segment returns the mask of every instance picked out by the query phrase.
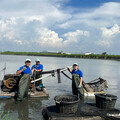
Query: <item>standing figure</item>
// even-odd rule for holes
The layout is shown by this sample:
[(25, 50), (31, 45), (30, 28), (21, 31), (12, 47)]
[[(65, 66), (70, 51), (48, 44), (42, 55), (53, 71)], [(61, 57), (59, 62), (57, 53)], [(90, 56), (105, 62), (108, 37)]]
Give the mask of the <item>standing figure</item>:
[(31, 62), (31, 60), (30, 59), (26, 59), (25, 61), (25, 65), (19, 68), (16, 73), (18, 75), (20, 75), (19, 87), (18, 85), (19, 89), (18, 90), (18, 94), (16, 102), (17, 104), (18, 102), (23, 100), (23, 98), (27, 98), (28, 97), (28, 93), (30, 80), (31, 70), (29, 66), (30, 66)]
[[(33, 75), (33, 79), (37, 79), (42, 77), (41, 73), (43, 70), (43, 66), (44, 65), (40, 64), (40, 60), (38, 59), (34, 62), (36, 62), (36, 64), (32, 66), (31, 70)], [(42, 88), (43, 87), (42, 80), (35, 82), (35, 87), (38, 88)]]
[(79, 96), (81, 100), (82, 99), (84, 98), (84, 93), (82, 83), (83, 78), (83, 74), (81, 70), (78, 69), (78, 65), (79, 64), (75, 63), (73, 65), (73, 70), (70, 68), (68, 68), (69, 71), (72, 75), (72, 89), (73, 95)]

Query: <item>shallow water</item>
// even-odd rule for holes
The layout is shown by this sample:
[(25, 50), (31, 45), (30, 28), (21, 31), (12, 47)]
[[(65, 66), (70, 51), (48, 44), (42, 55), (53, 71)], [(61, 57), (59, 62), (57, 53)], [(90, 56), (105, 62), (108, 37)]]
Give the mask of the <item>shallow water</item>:
[[(85, 59), (71, 58), (50, 57), (46, 57), (28, 56), (22, 56), (4, 55), (0, 55), (0, 71), (4, 66), (6, 62), (7, 70), (6, 68), (6, 73), (14, 74), (18, 68), (22, 65), (24, 65), (24, 62), (26, 58), (30, 58), (32, 60), (32, 64), (31, 67), (36, 59), (37, 58), (39, 58), (44, 66), (44, 70), (50, 70), (59, 68), (63, 68), (67, 66), (71, 66), (72, 64), (76, 62), (78, 63), (80, 67), (79, 68), (83, 71), (84, 77), (84, 81), (87, 82), (95, 79), (99, 77), (101, 77), (108, 81), (109, 88), (105, 91), (108, 93), (119, 96), (116, 104), (116, 108), (120, 108), (120, 86), (120, 63), (119, 61), (105, 60)], [(71, 86), (71, 81), (62, 75), (61, 74), (62, 83), (58, 84), (57, 77), (52, 77), (44, 79), (43, 82), (46, 87), (48, 92), (50, 96), (49, 99), (43, 100), (44, 99), (34, 98), (30, 98), (17, 105), (14, 103), (14, 99), (4, 100), (0, 100), (0, 118), (4, 118), (2, 117), (8, 118), (12, 120), (37, 120), (42, 119), (41, 110), (46, 106), (53, 105), (55, 104), (54, 99), (55, 95), (70, 94), (72, 93)], [(92, 102), (95, 101), (91, 98), (86, 98), (86, 101)], [(3, 71), (0, 75), (0, 79), (2, 79), (4, 74)], [(67, 71), (65, 72), (69, 75), (71, 74)]]

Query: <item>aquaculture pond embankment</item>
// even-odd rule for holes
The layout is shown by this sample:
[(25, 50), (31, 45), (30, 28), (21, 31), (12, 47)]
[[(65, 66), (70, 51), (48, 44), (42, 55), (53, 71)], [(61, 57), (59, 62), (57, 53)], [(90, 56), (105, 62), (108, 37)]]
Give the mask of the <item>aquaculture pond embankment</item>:
[(35, 56), (45, 56), (56, 57), (60, 57), (73, 58), (77, 58), (92, 59), (97, 59), (112, 60), (116, 60), (120, 61), (120, 55), (107, 55), (93, 54), (89, 55), (79, 54), (66, 54), (54, 53), (50, 53), (36, 52), (18, 52), (7, 51), (3, 52), (0, 52), (0, 54), (7, 55), (20, 55)]

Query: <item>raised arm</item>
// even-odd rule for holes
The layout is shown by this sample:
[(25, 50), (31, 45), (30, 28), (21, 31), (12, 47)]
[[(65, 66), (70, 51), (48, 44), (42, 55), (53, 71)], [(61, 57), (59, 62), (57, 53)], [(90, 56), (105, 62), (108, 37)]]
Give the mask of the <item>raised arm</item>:
[(69, 67), (68, 66), (68, 70), (71, 74), (72, 73), (72, 69)]
[(26, 67), (23, 67), (23, 68), (17, 71), (16, 72), (17, 75), (21, 74), (22, 71), (26, 70)]
[(21, 72), (24, 70), (22, 69), (18, 71), (16, 71), (17, 76), (18, 75), (22, 73)]

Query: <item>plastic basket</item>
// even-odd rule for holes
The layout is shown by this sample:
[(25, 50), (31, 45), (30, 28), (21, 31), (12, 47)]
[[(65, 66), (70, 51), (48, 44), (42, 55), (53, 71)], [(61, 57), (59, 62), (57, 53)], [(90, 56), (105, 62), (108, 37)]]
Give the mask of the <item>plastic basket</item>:
[(80, 100), (77, 96), (73, 95), (59, 95), (61, 96), (56, 96), (54, 99), (56, 103), (57, 112), (67, 114), (73, 114), (77, 112), (79, 101)]
[(96, 104), (96, 105), (98, 108), (107, 109), (114, 109), (114, 108), (117, 98), (118, 97), (110, 94), (95, 94)]

